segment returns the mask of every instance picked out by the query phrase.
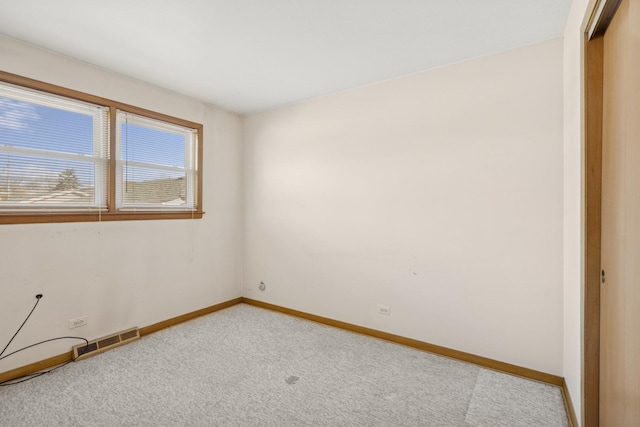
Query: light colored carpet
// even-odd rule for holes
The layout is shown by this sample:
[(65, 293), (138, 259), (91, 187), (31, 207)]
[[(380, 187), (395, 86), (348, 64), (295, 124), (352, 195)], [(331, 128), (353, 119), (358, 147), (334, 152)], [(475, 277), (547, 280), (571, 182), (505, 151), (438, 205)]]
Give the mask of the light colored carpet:
[(472, 365), (247, 305), (241, 304), (153, 334), (127, 345), (75, 363), (26, 383), (0, 389), (0, 424), (15, 427), (30, 426), (349, 426), (532, 426), (559, 427), (568, 425), (559, 388), (491, 371)]
[(551, 426), (569, 426), (567, 417), (560, 389), (549, 385), (533, 381), (524, 381), (517, 377), (507, 375), (497, 372), (481, 369), (477, 381), (466, 419), (467, 423), (473, 426), (502, 427)]

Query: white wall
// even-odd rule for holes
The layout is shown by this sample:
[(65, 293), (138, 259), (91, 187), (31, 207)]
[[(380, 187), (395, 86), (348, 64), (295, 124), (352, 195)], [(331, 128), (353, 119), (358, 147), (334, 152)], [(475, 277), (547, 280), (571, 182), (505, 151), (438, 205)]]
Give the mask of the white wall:
[(593, 8), (595, 0), (573, 0), (564, 35), (564, 223), (564, 299), (564, 349), (563, 372), (579, 422), (582, 424), (582, 336), (583, 320), (582, 316), (583, 300), (583, 240), (584, 220), (583, 191), (584, 175), (583, 166), (584, 162), (583, 139), (583, 64), (584, 60), (583, 43), (583, 36), (586, 20)]
[[(549, 41), (251, 116), (245, 119), (245, 261), (244, 296), (441, 345), (557, 375), (563, 375), (562, 231), (563, 193), (562, 39)], [(391, 306), (391, 317), (377, 314), (378, 304)], [(257, 289), (261, 280), (268, 286), (264, 293)]]
[[(37, 310), (8, 351), (42, 340), (72, 333), (91, 339), (133, 326), (142, 327), (240, 296), (242, 215), (242, 118), (194, 100), (27, 45), (5, 37), (0, 37), (0, 69), (204, 124), (204, 219), (186, 220), (18, 225), (0, 225), (0, 341), (2, 348), (28, 313), (38, 292), (45, 294)], [(76, 342), (67, 341), (37, 348), (0, 362), (0, 372), (68, 351)], [(68, 331), (68, 319), (88, 315), (88, 326)]]

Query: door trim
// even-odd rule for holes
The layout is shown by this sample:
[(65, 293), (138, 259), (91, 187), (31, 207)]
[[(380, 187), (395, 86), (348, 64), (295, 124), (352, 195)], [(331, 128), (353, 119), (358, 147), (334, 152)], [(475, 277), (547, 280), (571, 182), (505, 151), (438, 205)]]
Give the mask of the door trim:
[(584, 136), (584, 213), (583, 321), (583, 349), (582, 372), (583, 387), (582, 414), (584, 427), (599, 427), (600, 331), (601, 212), (602, 182), (603, 67), (604, 51), (604, 34), (622, 0), (599, 0), (593, 7), (589, 21), (585, 28), (584, 37)]
[(583, 329), (583, 403), (582, 407), (584, 427), (595, 427), (599, 425), (599, 374), (600, 352), (600, 267), (601, 245), (601, 192), (602, 182), (601, 178), (602, 138), (603, 56), (604, 36), (600, 35), (586, 44), (585, 61), (585, 169), (584, 173), (585, 187), (585, 217), (584, 221), (585, 233), (584, 250)]

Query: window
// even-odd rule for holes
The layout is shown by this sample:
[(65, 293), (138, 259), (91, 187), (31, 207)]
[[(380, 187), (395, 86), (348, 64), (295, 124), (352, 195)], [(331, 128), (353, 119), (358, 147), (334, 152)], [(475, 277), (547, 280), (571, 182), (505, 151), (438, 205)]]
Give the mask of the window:
[(196, 134), (194, 129), (162, 122), (122, 111), (117, 111), (117, 205), (119, 210), (193, 209), (195, 204), (196, 152), (195, 148)]
[(201, 218), (202, 156), (202, 125), (63, 88), (0, 72), (0, 223), (83, 221), (137, 219)]
[(107, 142), (107, 108), (26, 89), (4, 83), (0, 88), (0, 206), (4, 212), (16, 212), (50, 210), (95, 210), (106, 209), (107, 203), (105, 188), (106, 180)]

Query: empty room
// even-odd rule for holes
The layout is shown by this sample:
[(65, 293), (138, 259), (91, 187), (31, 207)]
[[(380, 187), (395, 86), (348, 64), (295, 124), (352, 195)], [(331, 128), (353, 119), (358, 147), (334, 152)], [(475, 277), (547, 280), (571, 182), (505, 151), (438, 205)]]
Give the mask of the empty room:
[(0, 0), (0, 425), (13, 426), (637, 426), (640, 422), (640, 321), (636, 255), (640, 255), (640, 205), (632, 190), (637, 187), (638, 94), (639, 0), (343, 0), (149, 0), (102, 2), (74, 0)]

